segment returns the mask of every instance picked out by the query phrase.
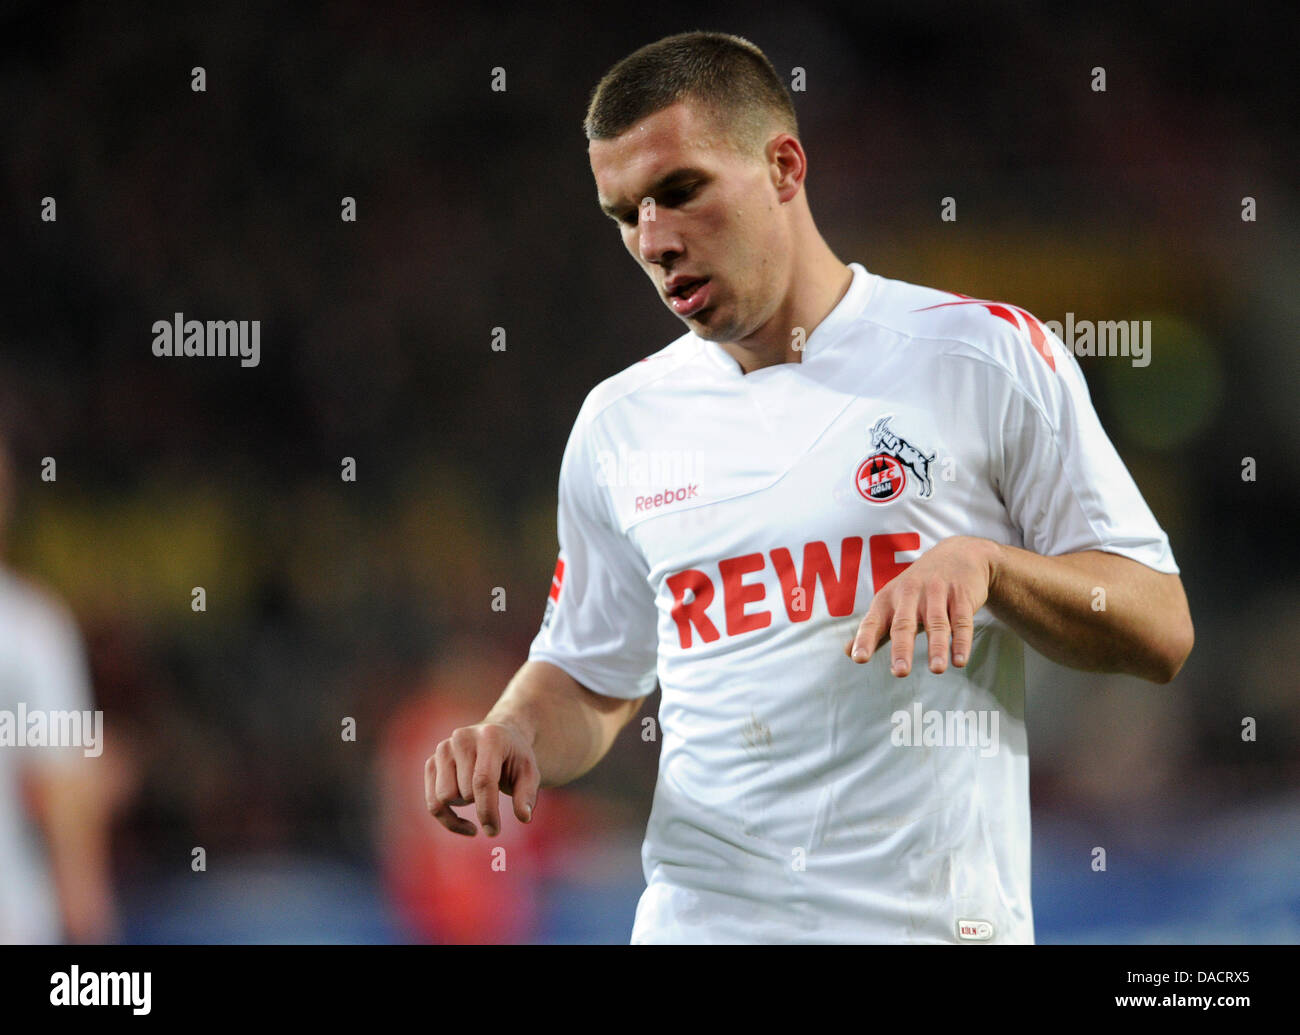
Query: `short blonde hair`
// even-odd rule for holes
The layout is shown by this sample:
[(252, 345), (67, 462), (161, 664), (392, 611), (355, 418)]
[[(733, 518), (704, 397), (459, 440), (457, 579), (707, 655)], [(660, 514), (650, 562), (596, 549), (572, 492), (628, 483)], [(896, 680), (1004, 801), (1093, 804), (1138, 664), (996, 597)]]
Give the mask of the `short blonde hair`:
[(614, 65), (593, 90), (583, 127), (589, 141), (615, 138), (643, 119), (683, 99), (699, 102), (723, 129), (733, 146), (743, 154), (760, 151), (774, 131), (798, 135), (798, 125), (791, 97), (768, 58), (757, 46), (738, 36), (717, 32), (694, 31), (671, 36), (640, 48)]

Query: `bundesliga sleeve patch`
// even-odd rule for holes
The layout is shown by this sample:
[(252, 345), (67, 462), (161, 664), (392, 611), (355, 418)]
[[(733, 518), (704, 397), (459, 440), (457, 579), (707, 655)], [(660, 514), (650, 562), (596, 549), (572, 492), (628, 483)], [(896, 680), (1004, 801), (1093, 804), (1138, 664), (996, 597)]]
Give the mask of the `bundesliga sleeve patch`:
[(544, 629), (548, 627), (559, 600), (562, 588), (565, 569), (565, 562), (562, 557), (557, 559), (556, 565), (553, 575), (541, 627)]

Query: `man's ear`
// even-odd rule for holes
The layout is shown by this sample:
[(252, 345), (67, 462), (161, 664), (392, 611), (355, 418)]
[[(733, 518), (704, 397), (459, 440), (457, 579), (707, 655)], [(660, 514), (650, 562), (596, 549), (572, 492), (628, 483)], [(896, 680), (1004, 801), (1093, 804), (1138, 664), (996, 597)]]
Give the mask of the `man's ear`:
[(783, 133), (768, 142), (769, 164), (773, 185), (777, 192), (779, 200), (783, 203), (787, 202), (797, 195), (806, 175), (806, 156), (796, 137), (787, 133)]

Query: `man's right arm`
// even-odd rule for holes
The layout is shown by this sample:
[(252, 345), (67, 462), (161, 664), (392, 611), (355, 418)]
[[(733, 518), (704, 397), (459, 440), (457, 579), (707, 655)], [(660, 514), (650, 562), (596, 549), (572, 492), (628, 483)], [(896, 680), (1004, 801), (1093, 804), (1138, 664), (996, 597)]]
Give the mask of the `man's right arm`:
[(474, 803), (483, 832), (493, 837), (500, 829), (498, 790), (512, 795), (515, 814), (523, 823), (530, 820), (540, 786), (558, 786), (584, 775), (605, 756), (621, 728), (636, 714), (645, 698), (621, 699), (593, 693), (556, 665), (532, 659), (521, 667), (482, 722), (458, 729), (438, 744), (425, 766), (426, 801), (432, 815), (449, 830), (471, 837), (477, 832), (474, 823), (456, 814), (451, 807)]

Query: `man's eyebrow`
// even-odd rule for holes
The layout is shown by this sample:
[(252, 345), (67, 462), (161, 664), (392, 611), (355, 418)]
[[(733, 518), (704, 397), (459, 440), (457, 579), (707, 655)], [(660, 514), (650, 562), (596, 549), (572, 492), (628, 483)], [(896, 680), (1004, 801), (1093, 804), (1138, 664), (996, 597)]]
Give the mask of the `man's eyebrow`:
[[(669, 172), (651, 184), (645, 196), (654, 197), (666, 190), (690, 179), (708, 177), (706, 171), (693, 167), (682, 167)], [(603, 212), (613, 218), (617, 218), (618, 213), (629, 206), (615, 202), (601, 202), (600, 206)]]

